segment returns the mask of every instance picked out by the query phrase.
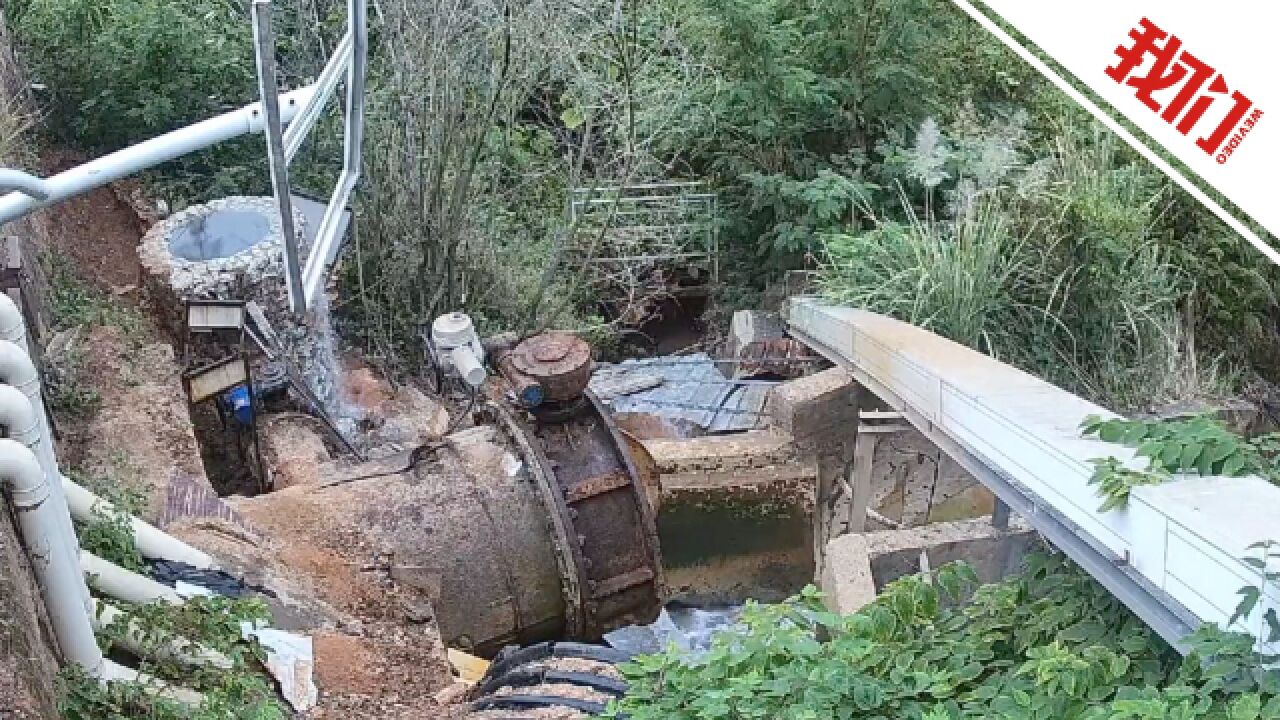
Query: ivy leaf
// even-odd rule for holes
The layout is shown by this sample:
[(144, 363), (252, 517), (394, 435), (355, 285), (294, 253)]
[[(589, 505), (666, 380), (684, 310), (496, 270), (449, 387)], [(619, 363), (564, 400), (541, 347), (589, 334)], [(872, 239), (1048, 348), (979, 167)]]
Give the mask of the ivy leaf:
[(1233, 445), (1227, 442), (1217, 441), (1208, 446), (1205, 453), (1205, 457), (1212, 463), (1218, 463), (1233, 453), (1236, 449)]
[(1124, 433), (1123, 442), (1126, 446), (1137, 446), (1147, 435), (1147, 427), (1141, 423), (1135, 423), (1127, 428)]
[(574, 130), (581, 126), (585, 121), (585, 116), (581, 108), (574, 106), (570, 106), (561, 113), (560, 119), (567, 129)]
[(1230, 703), (1227, 713), (1229, 720), (1257, 720), (1260, 716), (1262, 704), (1261, 697), (1256, 693), (1247, 693), (1239, 696)]
[(1245, 618), (1252, 613), (1260, 598), (1260, 589), (1252, 586), (1245, 586), (1236, 591), (1242, 597), (1234, 612), (1227, 622), (1228, 626), (1235, 623), (1239, 619)]
[(1098, 431), (1098, 435), (1101, 440), (1111, 443), (1118, 443), (1122, 441), (1125, 435), (1125, 431), (1124, 426), (1115, 421), (1110, 421), (1100, 426)]
[(1138, 446), (1135, 452), (1136, 455), (1153, 459), (1159, 457), (1161, 451), (1163, 447), (1163, 443), (1157, 440), (1147, 440)]
[(1123, 677), (1128, 670), (1131, 664), (1131, 659), (1127, 656), (1118, 654), (1111, 658), (1109, 669), (1112, 677), (1117, 679)]
[(1246, 461), (1242, 453), (1235, 453), (1226, 458), (1222, 465), (1222, 474), (1233, 477), (1240, 476), (1246, 465)]
[(1179, 469), (1187, 470), (1195, 468), (1198, 460), (1205, 447), (1201, 444), (1196, 442), (1192, 442), (1183, 447), (1179, 463)]

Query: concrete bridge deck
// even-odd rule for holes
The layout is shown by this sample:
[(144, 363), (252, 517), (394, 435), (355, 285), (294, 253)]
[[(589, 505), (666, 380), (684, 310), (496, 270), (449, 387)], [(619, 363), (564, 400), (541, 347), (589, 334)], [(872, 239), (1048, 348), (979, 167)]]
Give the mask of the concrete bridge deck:
[(1135, 460), (1132, 449), (1081, 436), (1079, 425), (1087, 415), (1115, 416), (1110, 411), (1008, 365), (915, 326), (863, 310), (830, 305), (813, 298), (793, 298), (786, 311), (790, 333), (842, 367), (978, 478), (1015, 512), (1026, 518), (1046, 539), (1087, 570), (1173, 646), (1184, 650), (1184, 637), (1205, 621), (1225, 626), (1239, 602), (1238, 589), (1247, 586), (1262, 587), (1264, 595), (1254, 612), (1230, 628), (1255, 635), (1263, 652), (1280, 652), (1280, 644), (1264, 642), (1269, 633), (1263, 614), (1280, 607), (1280, 591), (1264, 582), (1264, 572), (1243, 561), (1259, 553), (1249, 547), (1256, 542), (1280, 541), (1280, 489), (1257, 477), (1180, 477), (1164, 485), (1135, 488), (1126, 507), (1103, 513), (1097, 511), (1102, 501), (1088, 481), (1093, 471), (1090, 459), (1113, 456), (1127, 462)]

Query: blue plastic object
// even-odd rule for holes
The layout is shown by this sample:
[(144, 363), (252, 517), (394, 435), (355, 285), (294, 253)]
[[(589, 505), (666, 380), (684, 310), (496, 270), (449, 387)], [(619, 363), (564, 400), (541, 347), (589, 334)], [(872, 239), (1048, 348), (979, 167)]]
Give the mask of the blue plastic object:
[(242, 385), (227, 392), (223, 397), (235, 420), (242, 425), (250, 425), (253, 421), (253, 405), (251, 395), (248, 387)]

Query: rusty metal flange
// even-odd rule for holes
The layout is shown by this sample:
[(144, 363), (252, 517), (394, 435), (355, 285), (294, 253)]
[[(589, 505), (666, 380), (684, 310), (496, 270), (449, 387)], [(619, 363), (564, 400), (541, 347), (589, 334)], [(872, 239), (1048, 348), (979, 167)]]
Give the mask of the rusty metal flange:
[(585, 403), (574, 417), (560, 422), (541, 422), (531, 426), (504, 412), (504, 423), (517, 426), (533, 440), (525, 446), (539, 467), (535, 473), (549, 514), (562, 570), (566, 605), (566, 634), (573, 638), (596, 639), (610, 630), (630, 624), (653, 622), (660, 611), (666, 592), (656, 525), (644, 488), (620, 434), (598, 399), (588, 390)]

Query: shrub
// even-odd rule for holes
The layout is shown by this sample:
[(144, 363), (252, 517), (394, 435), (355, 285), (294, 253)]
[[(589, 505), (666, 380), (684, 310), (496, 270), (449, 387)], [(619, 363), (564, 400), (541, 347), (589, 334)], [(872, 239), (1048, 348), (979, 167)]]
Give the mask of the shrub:
[(675, 650), (641, 658), (622, 669), (630, 684), (628, 695), (614, 707), (634, 720), (717, 720), (731, 718), (881, 718), (885, 720), (991, 718), (1006, 720), (1153, 720), (1166, 718), (1275, 717), (1280, 710), (1280, 671), (1264, 668), (1249, 639), (1204, 627), (1191, 637), (1192, 652), (1182, 660), (1097, 582), (1058, 556), (1032, 556), (1023, 575), (977, 589), (965, 603), (973, 572), (954, 566), (941, 567), (931, 580), (914, 575), (891, 584), (871, 605), (850, 616), (827, 613), (811, 590), (783, 606), (748, 605), (740, 627), (718, 632), (707, 655), (692, 658)]
[(37, 82), (46, 85), (53, 110), (51, 119), (59, 131), (83, 146), (114, 149), (170, 130), (250, 101), (256, 93), (251, 32), (246, 5), (232, 0), (194, 0), (178, 3), (155, 0), (18, 0), (12, 21), (20, 42), (31, 50), (26, 54)]
[(863, 233), (827, 235), (819, 287), (827, 297), (849, 305), (879, 310), (965, 344), (999, 356), (1019, 343), (1007, 333), (1025, 325), (1014, 320), (1024, 313), (1013, 290), (1037, 269), (1027, 242), (1014, 238), (999, 207), (989, 202), (953, 223), (921, 218), (908, 208), (908, 222), (875, 219), (873, 228)]

